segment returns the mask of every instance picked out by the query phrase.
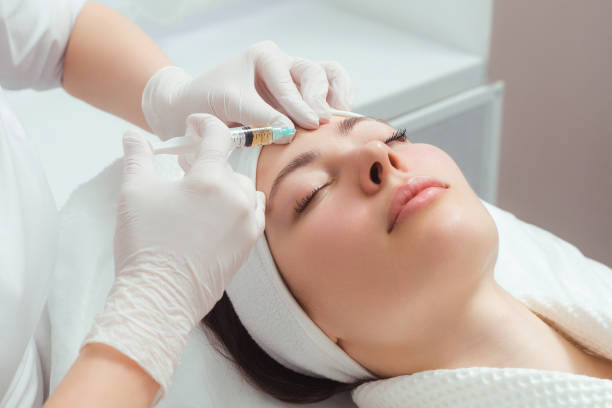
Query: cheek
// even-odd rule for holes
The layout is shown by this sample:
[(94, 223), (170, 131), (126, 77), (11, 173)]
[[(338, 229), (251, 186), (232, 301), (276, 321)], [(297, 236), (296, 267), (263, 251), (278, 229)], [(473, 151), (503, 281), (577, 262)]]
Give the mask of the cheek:
[(468, 184), (456, 162), (444, 151), (432, 145), (426, 144), (399, 144), (394, 149), (395, 153), (400, 156), (407, 171), (416, 171), (420, 173), (425, 173), (439, 177), (445, 181), (465, 188)]
[[(388, 261), (393, 258), (389, 252), (390, 248), (374, 218), (369, 205), (358, 200), (337, 200), (327, 197), (308, 213), (301, 224), (295, 228), (291, 236), (291, 240), (294, 256), (287, 256), (288, 251), (282, 251), (279, 264), (286, 281), (293, 293), (307, 313), (324, 331), (338, 335), (352, 331), (367, 316), (369, 320), (373, 320), (393, 284), (391, 280), (384, 278), (382, 271), (389, 271)], [(346, 202), (355, 203), (349, 207)]]
[(325, 265), (341, 272), (346, 268), (341, 267), (354, 258), (355, 253), (366, 248), (368, 243), (381, 242), (372, 236), (375, 232), (373, 217), (368, 206), (358, 200), (344, 199), (340, 200), (333, 197), (327, 197), (312, 213), (302, 229), (298, 228), (295, 232), (309, 242), (307, 244), (317, 255), (316, 261), (321, 268)]

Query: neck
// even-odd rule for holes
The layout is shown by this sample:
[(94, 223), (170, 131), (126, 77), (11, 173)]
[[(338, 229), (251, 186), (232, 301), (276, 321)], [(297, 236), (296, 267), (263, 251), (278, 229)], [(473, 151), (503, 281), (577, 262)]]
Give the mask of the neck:
[(445, 358), (439, 362), (446, 368), (454, 368), (476, 366), (530, 368), (549, 370), (570, 371), (580, 365), (583, 353), (578, 350), (561, 335), (532, 312), (523, 304), (508, 293), (491, 279), (482, 286), (455, 324), (456, 341), (447, 338), (437, 343)]
[[(385, 369), (378, 372), (383, 378), (429, 370), (472, 367), (525, 368), (560, 371), (612, 379), (612, 365), (607, 361), (586, 354), (565, 338), (497, 284), (494, 279), (484, 282), (467, 304), (447, 321), (436, 326), (437, 332), (423, 336), (423, 341), (393, 348), (394, 360), (386, 359)], [(407, 356), (403, 360), (396, 356)]]

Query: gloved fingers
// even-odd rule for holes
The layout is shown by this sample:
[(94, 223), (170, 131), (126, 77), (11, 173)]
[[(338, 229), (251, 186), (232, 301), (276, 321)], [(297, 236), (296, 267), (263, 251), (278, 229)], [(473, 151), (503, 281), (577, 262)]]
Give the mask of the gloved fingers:
[(257, 205), (256, 199), (254, 182), (249, 178), (242, 174), (234, 172), (233, 175), (233, 179), (239, 187), (240, 190), (243, 195), (249, 209), (255, 209)]
[(322, 66), (312, 61), (301, 58), (294, 58), (292, 62), (290, 71), (294, 80), (299, 86), (302, 97), (307, 104), (316, 112), (319, 117), (320, 122), (324, 123), (328, 122), (331, 117), (330, 107), (326, 101), (329, 85), (326, 73)]
[[(272, 126), (284, 127), (294, 129), (294, 125), (289, 118), (275, 109), (266, 102), (260, 95), (255, 93), (252, 99), (243, 101), (243, 103), (248, 104), (248, 109), (243, 109), (241, 117), (241, 122), (248, 125), (255, 124), (269, 124)], [(291, 138), (283, 138), (282, 143), (288, 143), (293, 139), (293, 135)]]
[(234, 172), (232, 179), (239, 187), (240, 192), (235, 197), (236, 208), (244, 211), (245, 217), (252, 219), (254, 222), (253, 229), (249, 229), (250, 233), (254, 233), (253, 238), (256, 239), (261, 233), (265, 225), (265, 195), (255, 189), (254, 182), (249, 178), (239, 173)]
[(265, 228), (265, 196), (262, 192), (255, 190), (253, 183), (249, 178), (235, 172), (236, 177), (234, 179), (236, 183), (242, 186), (242, 194), (235, 196), (234, 201), (236, 205), (236, 209), (242, 214), (240, 229), (245, 236), (255, 240), (259, 237)]
[(290, 65), (289, 57), (280, 50), (277, 45), (270, 41), (267, 41), (257, 44), (251, 47), (250, 52), (254, 55), (255, 67), (255, 75), (259, 76), (273, 97), (287, 113), (291, 119), (301, 127), (308, 129), (316, 129), (319, 125), (319, 118), (317, 114), (303, 99), (294, 82), (289, 69)]
[(264, 193), (260, 191), (256, 191), (256, 199), (255, 218), (257, 233), (258, 237), (264, 230), (265, 228), (265, 218), (266, 198)]
[(148, 178), (155, 174), (153, 159), (153, 153), (149, 142), (144, 136), (134, 130), (129, 130), (124, 133), (123, 140), (124, 157), (123, 160), (123, 172), (124, 184), (136, 184), (143, 181), (143, 178)]
[(207, 114), (191, 114), (187, 119), (187, 134), (200, 139), (200, 143), (195, 160), (192, 164), (189, 174), (200, 175), (204, 176), (209, 172), (211, 168), (220, 164), (227, 165), (227, 158), (233, 147), (229, 129), (223, 122), (214, 116)]
[(342, 110), (350, 110), (352, 105), (353, 95), (352, 81), (347, 71), (342, 65), (335, 61), (323, 61), (319, 64), (322, 66), (326, 73), (329, 84), (329, 90), (327, 96), (327, 101), (331, 107)]

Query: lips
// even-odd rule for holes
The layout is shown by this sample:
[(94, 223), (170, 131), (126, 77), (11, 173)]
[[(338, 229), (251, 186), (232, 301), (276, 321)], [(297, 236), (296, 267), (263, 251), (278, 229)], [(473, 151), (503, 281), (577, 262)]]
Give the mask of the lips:
[(433, 178), (428, 176), (413, 176), (404, 183), (394, 189), (392, 195), (388, 213), (388, 232), (390, 233), (398, 222), (406, 216), (423, 207), (436, 198), (443, 190), (448, 188), (449, 185)]

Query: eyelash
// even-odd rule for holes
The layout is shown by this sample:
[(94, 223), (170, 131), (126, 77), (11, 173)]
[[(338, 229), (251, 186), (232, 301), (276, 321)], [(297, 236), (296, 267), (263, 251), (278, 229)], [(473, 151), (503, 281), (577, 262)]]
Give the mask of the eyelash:
[[(305, 196), (301, 199), (296, 201), (296, 205), (294, 209), (296, 214), (302, 213), (314, 198), (319, 191), (330, 184), (329, 182), (321, 186), (314, 188), (309, 194)], [(395, 130), (395, 132), (383, 142), (386, 144), (390, 143), (394, 141), (405, 142), (408, 140), (406, 136), (406, 129)]]
[(328, 183), (327, 183), (323, 185), (315, 188), (306, 196), (305, 196), (300, 200), (296, 201), (296, 205), (294, 209), (297, 214), (301, 213), (305, 210), (308, 205), (314, 198), (318, 191), (330, 184)]
[(396, 130), (391, 136), (384, 141), (385, 145), (393, 141), (396, 141), (405, 142), (408, 140), (406, 134), (406, 129), (399, 129), (401, 130)]

